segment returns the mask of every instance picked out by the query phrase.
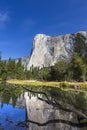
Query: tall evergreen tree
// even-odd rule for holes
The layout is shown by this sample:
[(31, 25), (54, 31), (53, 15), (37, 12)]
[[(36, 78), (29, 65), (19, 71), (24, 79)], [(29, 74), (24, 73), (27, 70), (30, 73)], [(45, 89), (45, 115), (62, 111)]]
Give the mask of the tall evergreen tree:
[(78, 56), (81, 56), (83, 58), (85, 56), (87, 49), (87, 44), (85, 42), (85, 37), (79, 33), (77, 33), (75, 39), (74, 48), (74, 52), (78, 54)]
[(85, 81), (86, 79), (86, 66), (83, 62), (82, 58), (80, 56), (79, 57), (77, 53), (74, 53), (71, 61), (72, 65), (73, 79), (79, 81)]

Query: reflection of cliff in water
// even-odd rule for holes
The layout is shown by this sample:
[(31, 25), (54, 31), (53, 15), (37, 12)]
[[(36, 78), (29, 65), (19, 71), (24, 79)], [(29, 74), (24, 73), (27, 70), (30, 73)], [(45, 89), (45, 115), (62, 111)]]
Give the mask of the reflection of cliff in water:
[[(87, 121), (86, 123), (83, 119), (81, 123), (81, 118), (82, 120), (85, 115), (85, 119), (86, 118), (85, 114), (78, 110), (74, 109), (74, 107), (69, 105), (68, 103), (69, 108), (64, 104), (65, 105), (61, 104), (65, 107), (60, 107), (60, 105), (58, 110), (58, 105), (59, 104), (55, 104), (55, 101), (53, 101), (52, 97), (46, 97), (49, 98), (49, 99), (46, 100), (43, 98), (44, 96), (40, 94), (35, 94), (37, 95), (30, 93), (32, 92), (25, 92), (25, 95), (24, 95), (26, 102), (27, 118), (27, 122), (29, 126), (30, 127), (26, 129), (29, 130), (86, 130), (87, 128)], [(50, 98), (50, 101), (52, 102), (47, 101), (49, 100)], [(63, 108), (62, 110), (59, 108)], [(75, 100), (74, 98), (73, 100)], [(57, 105), (57, 107), (55, 106)]]
[[(19, 86), (13, 85), (15, 86), (9, 86), (1, 85), (0, 87), (0, 91), (1, 109), (1, 113), (4, 108), (4, 104), (13, 104), (11, 105), (20, 109), (25, 107), (26, 109), (24, 114), (26, 114), (26, 119), (20, 120), (14, 124), (20, 129), (24, 127), (24, 129), (31, 130), (87, 130), (87, 92), (77, 91), (75, 93), (74, 89), (72, 92), (71, 90), (65, 91), (61, 89), (49, 87), (25, 87)], [(3, 117), (3, 113), (2, 115), (2, 119), (4, 119)], [(16, 117), (18, 121), (18, 119), (20, 117)], [(10, 116), (9, 114), (8, 112), (8, 116)], [(12, 117), (12, 121), (14, 120)], [(22, 113), (21, 116), (23, 116)], [(13, 128), (13, 123), (12, 126)]]

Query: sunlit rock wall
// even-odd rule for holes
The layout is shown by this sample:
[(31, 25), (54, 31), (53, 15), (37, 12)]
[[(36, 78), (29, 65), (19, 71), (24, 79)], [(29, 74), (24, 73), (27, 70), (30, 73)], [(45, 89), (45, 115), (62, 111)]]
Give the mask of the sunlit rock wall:
[[(56, 109), (56, 107), (54, 110), (53, 106), (49, 105), (46, 103), (42, 101), (37, 99), (37, 97), (31, 95), (30, 93), (26, 92), (24, 96), (26, 105), (27, 115), (27, 120), (31, 120), (35, 122), (42, 123), (46, 122), (50, 120), (57, 119), (61, 119), (71, 121), (77, 123), (78, 123), (77, 120), (77, 119), (76, 115), (69, 112), (65, 112), (61, 110)], [(69, 125), (61, 123), (54, 123), (54, 124), (52, 123), (45, 126), (40, 126), (36, 125), (33, 123), (29, 123), (29, 128), (26, 129), (29, 130), (80, 130), (79, 128), (73, 127)]]
[[(40, 67), (40, 68), (44, 66), (50, 66), (54, 65), (57, 61), (61, 59), (65, 59), (70, 58), (71, 55), (73, 51), (73, 47), (75, 39), (75, 37), (76, 33), (72, 34), (69, 34), (57, 36), (49, 36), (42, 34), (37, 34), (34, 39), (33, 44), (33, 46), (31, 56), (28, 64), (27, 69), (31, 69), (30, 68), (33, 64), (33, 67)], [(87, 39), (87, 31), (81, 31), (78, 33), (80, 33), (86, 37)]]

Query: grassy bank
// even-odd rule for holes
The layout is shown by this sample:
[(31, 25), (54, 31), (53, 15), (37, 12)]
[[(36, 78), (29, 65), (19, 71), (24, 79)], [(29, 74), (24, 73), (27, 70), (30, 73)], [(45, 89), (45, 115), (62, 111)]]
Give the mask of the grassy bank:
[(33, 80), (7, 80), (7, 83), (13, 84), (17, 84), (20, 85), (18, 84), (22, 85), (33, 86), (49, 86), (56, 87), (57, 86), (58, 87), (60, 82), (45, 82)]
[(87, 82), (66, 82), (68, 81), (60, 82), (48, 82), (44, 81), (42, 82), (43, 81), (29, 80), (8, 80), (7, 83), (14, 84), (22, 85), (33, 86), (48, 86), (53, 87), (57, 87), (61, 88), (59, 87), (64, 88), (77, 89), (79, 89), (77, 90), (83, 89), (87, 90)]

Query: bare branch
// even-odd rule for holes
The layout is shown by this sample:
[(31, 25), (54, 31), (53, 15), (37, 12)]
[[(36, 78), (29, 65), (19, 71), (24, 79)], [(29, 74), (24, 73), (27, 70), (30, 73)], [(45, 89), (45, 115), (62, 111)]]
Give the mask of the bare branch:
[(39, 97), (38, 98), (38, 99), (43, 101), (51, 105), (52, 105), (52, 106), (67, 112), (73, 112), (79, 116), (79, 117), (83, 117), (82, 118), (87, 120), (87, 115), (86, 115), (80, 111), (74, 108), (64, 108), (63, 105), (62, 105), (58, 102), (55, 100), (50, 99), (52, 100), (50, 100), (47, 94), (43, 92), (40, 91), (36, 92), (38, 91), (33, 91), (28, 89), (24, 87), (23, 86), (24, 89), (33, 93), (41, 94), (46, 95), (44, 96), (48, 99), (46, 100)]
[(56, 119), (52, 120), (49, 120), (43, 123), (36, 122), (36, 121), (29, 120), (22, 122), (20, 122), (16, 125), (20, 126), (22, 125), (26, 125), (26, 123), (30, 122), (28, 123), (32, 123), (35, 124), (39, 126), (45, 126), (49, 124), (56, 123), (61, 123), (73, 126), (73, 127), (84, 128), (82, 127), (87, 127), (87, 122), (79, 123), (74, 123), (70, 121), (61, 119)]

